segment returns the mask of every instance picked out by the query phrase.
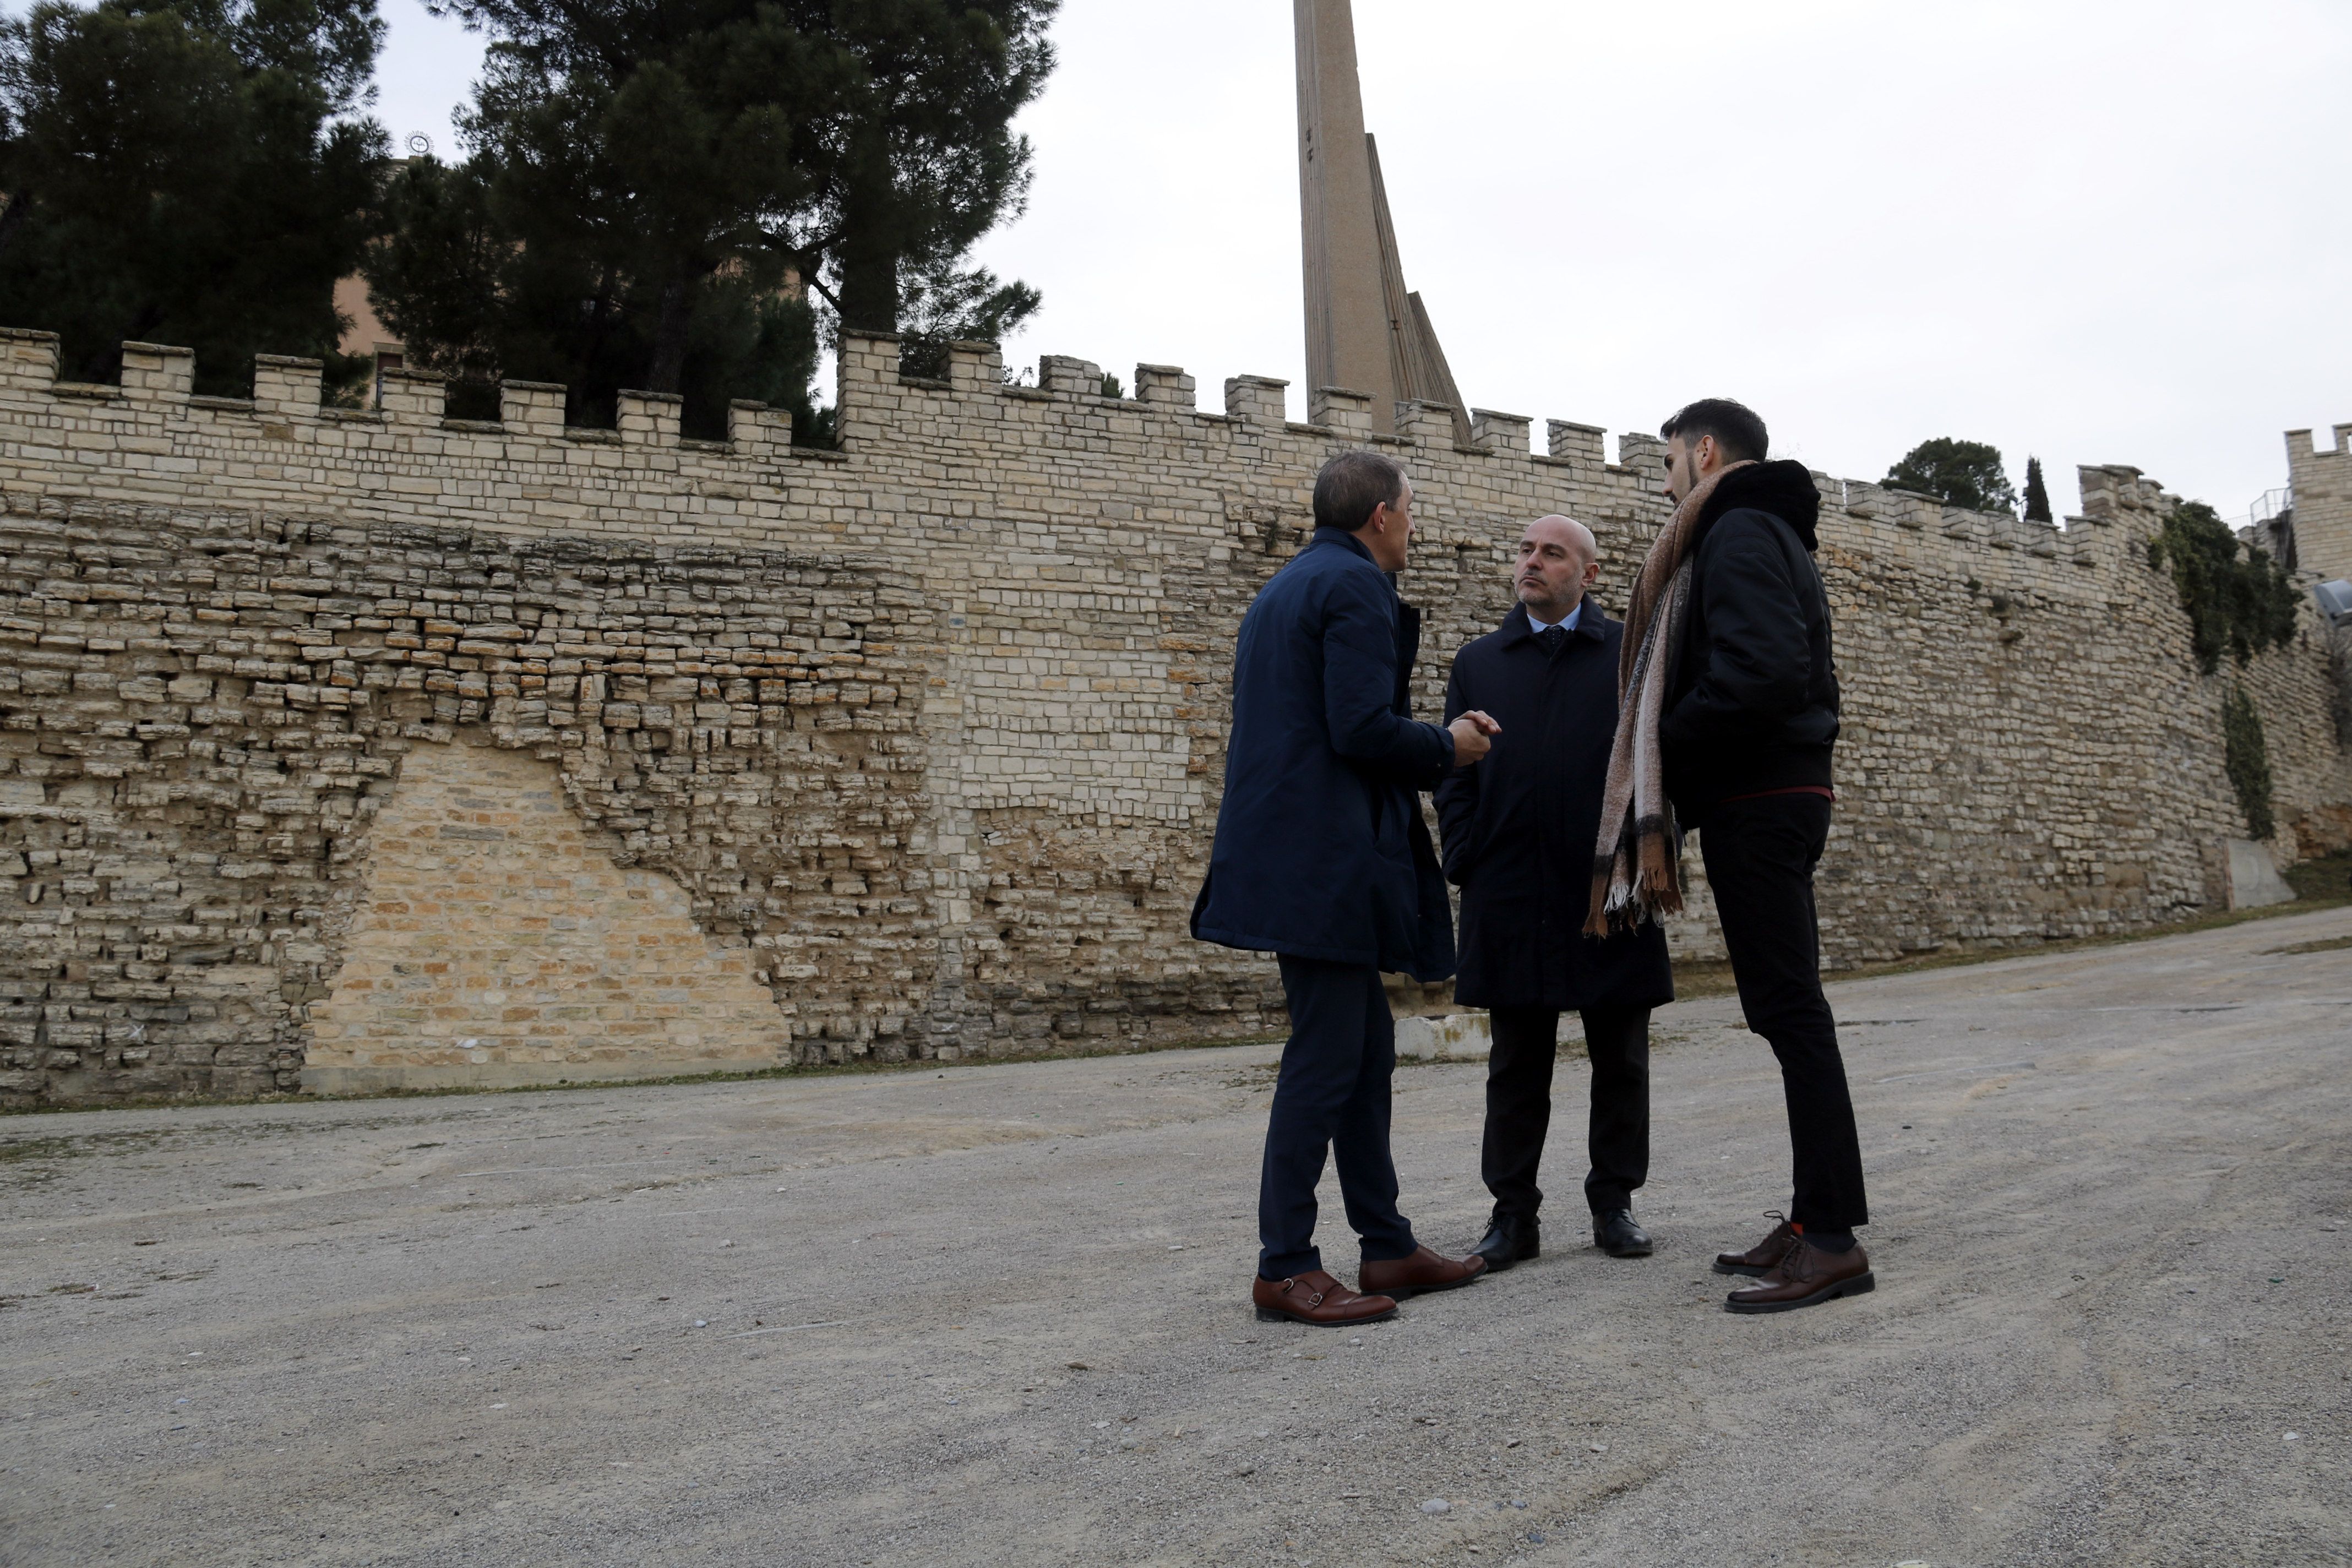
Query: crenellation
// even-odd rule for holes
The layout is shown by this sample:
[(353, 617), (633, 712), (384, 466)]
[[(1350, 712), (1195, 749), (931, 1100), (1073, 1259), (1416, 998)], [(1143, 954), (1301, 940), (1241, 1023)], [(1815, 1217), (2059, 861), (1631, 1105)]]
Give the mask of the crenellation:
[(992, 394), (1003, 387), (1004, 377), (1001, 345), (992, 342), (955, 341), (948, 344), (950, 387), (959, 395)]
[(679, 395), (624, 389), (618, 393), (616, 429), (624, 445), (651, 447), (675, 447), (679, 444), (683, 399)]
[(505, 380), (499, 384), (500, 425), (512, 437), (547, 440), (561, 436), (566, 415), (567, 389), (562, 384)]
[(1098, 363), (1069, 356), (1044, 354), (1039, 361), (1038, 379), (1041, 387), (1068, 396), (1100, 397), (1103, 374)]
[(1343, 440), (1368, 442), (1374, 433), (1373, 399), (1371, 395), (1345, 388), (1325, 386), (1317, 388), (1310, 395), (1307, 424), (1311, 427), (1325, 429)]
[(1556, 419), (1547, 420), (1547, 454), (1555, 460), (1570, 462), (1596, 476), (1607, 467), (1605, 456), (1606, 427)]
[[(316, 423), (322, 403), (323, 363), (316, 359), (265, 354), (255, 356), (253, 402), (257, 417), (282, 431), (287, 423)], [(291, 439), (289, 432), (279, 435), (280, 439)], [(426, 373), (403, 373), (418, 376)]]
[(1227, 416), (1251, 426), (1282, 426), (1286, 421), (1286, 381), (1259, 375), (1244, 374), (1228, 378), (1224, 384), (1224, 412)]
[(1471, 446), (1479, 450), (1499, 456), (1528, 457), (1530, 452), (1531, 417), (1483, 409), (1472, 408), (1471, 413)]
[(1394, 404), (1394, 431), (1400, 440), (1423, 448), (1452, 448), (1455, 444), (1456, 431), (1455, 410), (1449, 405), (1423, 400), (1403, 400)]
[(1180, 366), (1139, 363), (1135, 366), (1135, 396), (1141, 402), (1190, 411), (1196, 405), (1196, 381)]
[(194, 355), (189, 349), (127, 342), (122, 344), (121, 386), (126, 400), (135, 404), (184, 405), (193, 392)]

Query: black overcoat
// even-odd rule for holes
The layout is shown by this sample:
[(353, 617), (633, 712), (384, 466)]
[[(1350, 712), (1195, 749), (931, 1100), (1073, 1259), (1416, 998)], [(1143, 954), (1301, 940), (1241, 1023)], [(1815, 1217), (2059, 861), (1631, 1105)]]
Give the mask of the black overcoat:
[(1406, 700), (1420, 623), (1362, 543), (1342, 530), (1318, 529), (1308, 544), (1268, 581), (1244, 616), (1236, 641), (1225, 777), (1209, 871), (1192, 912), (1192, 935), (1225, 946), (1377, 967), (1433, 983), (1454, 973), (1454, 950), (1450, 904), (1417, 799), (1452, 767), (1453, 738), (1443, 727), (1411, 720)]
[(1482, 709), (1501, 725), (1490, 752), (1480, 762), (1450, 776), (1436, 791), (1446, 878), (1461, 888), (1460, 960), (1455, 999), (1464, 1005), (1576, 1008), (1663, 1005), (1674, 997), (1664, 932), (1654, 923), (1601, 940), (1584, 935), (1603, 787), (1615, 725), (1621, 626), (1587, 599), (1576, 627), (1553, 657), (1534, 633), (1523, 606), (1515, 606), (1499, 630), (1463, 646), (1455, 657), (1446, 695), (1446, 718)]

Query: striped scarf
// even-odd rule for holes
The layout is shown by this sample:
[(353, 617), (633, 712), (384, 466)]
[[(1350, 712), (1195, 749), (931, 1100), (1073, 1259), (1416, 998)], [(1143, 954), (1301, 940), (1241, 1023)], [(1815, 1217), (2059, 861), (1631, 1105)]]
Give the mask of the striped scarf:
[(1660, 732), (1683, 632), (1692, 579), (1691, 550), (1705, 505), (1724, 476), (1748, 463), (1730, 464), (1704, 479), (1680, 503), (1654, 542), (1633, 584), (1625, 615), (1620, 661), (1620, 710), (1608, 767), (1594, 858), (1592, 892), (1585, 933), (1601, 938), (1682, 910), (1678, 828), (1663, 784)]

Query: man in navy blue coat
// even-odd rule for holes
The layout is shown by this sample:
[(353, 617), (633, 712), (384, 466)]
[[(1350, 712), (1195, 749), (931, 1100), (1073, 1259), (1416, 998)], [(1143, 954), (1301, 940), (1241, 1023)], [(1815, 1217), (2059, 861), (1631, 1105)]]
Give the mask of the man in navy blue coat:
[(1594, 1217), (1595, 1243), (1617, 1258), (1649, 1256), (1653, 1243), (1632, 1216), (1632, 1195), (1646, 1180), (1649, 1147), (1648, 1028), (1652, 1009), (1674, 998), (1664, 931), (1654, 923), (1604, 938), (1583, 936), (1593, 854), (1618, 710), (1618, 669), (1622, 631), (1586, 593), (1600, 573), (1597, 542), (1580, 522), (1551, 515), (1526, 527), (1513, 572), (1517, 602), (1498, 629), (1461, 647), (1449, 678), (1446, 713), (1485, 710), (1502, 727), (1493, 750), (1481, 763), (1455, 771), (1436, 791), (1446, 877), (1462, 888), (1458, 1004), (1488, 1009), (1492, 1037), (1481, 1166), (1496, 1202), (1491, 1227), (1477, 1249), (1495, 1271), (1539, 1254), (1538, 1173), (1548, 1132), (1559, 1016), (1579, 1011), (1591, 1069), (1585, 1194)]
[[(1409, 718), (1408, 686), (1418, 641), (1418, 612), (1399, 601), (1392, 576), (1404, 566), (1412, 534), (1410, 483), (1395, 462), (1370, 451), (1347, 451), (1326, 464), (1314, 487), (1315, 536), (1262, 590), (1243, 620), (1236, 644), (1224, 788), (1210, 868), (1192, 912), (1192, 933), (1204, 942), (1277, 954), (1291, 1025), (1273, 1100), (1260, 1185), (1261, 1262), (1253, 1292), (1260, 1315), (1329, 1326), (1391, 1316), (1397, 1297), (1467, 1284), (1486, 1268), (1484, 1258), (1448, 1259), (1420, 1245), (1397, 1205), (1398, 1184), (1389, 1145), (1394, 1032), (1381, 973), (1402, 972), (1431, 983), (1454, 971), (1452, 913), (1416, 795), (1486, 752), (1494, 725), (1483, 713), (1465, 714), (1444, 728)], [(1348, 1218), (1361, 1242), (1360, 1294), (1325, 1273), (1312, 1234), (1326, 1151), (1335, 1157)]]

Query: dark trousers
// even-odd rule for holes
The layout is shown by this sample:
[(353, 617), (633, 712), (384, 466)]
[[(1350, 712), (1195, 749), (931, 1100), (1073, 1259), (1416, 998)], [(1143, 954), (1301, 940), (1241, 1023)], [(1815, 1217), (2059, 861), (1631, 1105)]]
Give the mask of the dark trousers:
[(1260, 1192), (1261, 1276), (1276, 1280), (1323, 1268), (1313, 1237), (1318, 1212), (1316, 1194), (1328, 1150), (1335, 1159), (1348, 1220), (1360, 1239), (1362, 1258), (1376, 1260), (1410, 1257), (1418, 1244), (1397, 1207), (1398, 1182), (1390, 1151), (1391, 1085), (1395, 1061), (1392, 1019), (1378, 969), (1283, 955), (1278, 960), (1292, 1026), (1274, 1093), (1264, 1157)]
[[(1495, 1215), (1533, 1216), (1543, 1199), (1537, 1179), (1549, 1125), (1559, 1010), (1497, 1006), (1488, 1014), (1492, 1037), (1481, 1165), (1482, 1178), (1496, 1200)], [(1580, 1010), (1592, 1069), (1588, 1144), (1591, 1167), (1583, 1186), (1593, 1214), (1630, 1206), (1632, 1193), (1645, 1184), (1649, 1154), (1648, 1007)]]
[(1700, 830), (1701, 848), (1748, 1029), (1767, 1039), (1780, 1063), (1792, 1146), (1794, 1190), (1788, 1215), (1794, 1223), (1832, 1231), (1867, 1224), (1867, 1205), (1855, 1122), (1832, 1015), (1821, 986), (1813, 874), (1826, 841), (1832, 803), (1824, 796), (1791, 794), (1727, 803), (1710, 809)]

